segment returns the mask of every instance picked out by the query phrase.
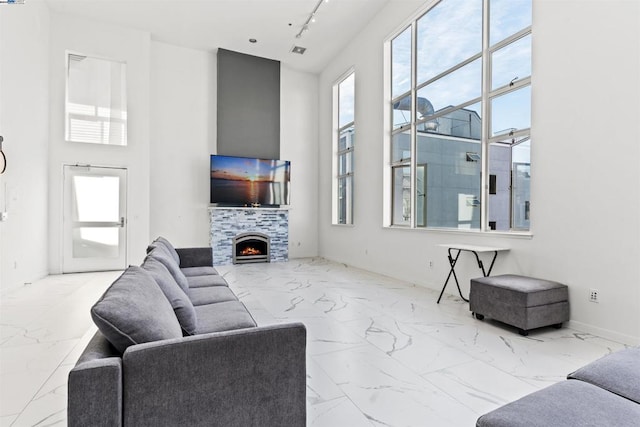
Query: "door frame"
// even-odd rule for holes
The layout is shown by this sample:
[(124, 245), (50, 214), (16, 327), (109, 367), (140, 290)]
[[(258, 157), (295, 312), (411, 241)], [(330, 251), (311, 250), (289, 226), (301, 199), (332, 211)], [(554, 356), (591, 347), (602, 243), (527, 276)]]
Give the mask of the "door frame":
[[(60, 249), (60, 264), (62, 273), (67, 273), (122, 270), (126, 268), (128, 261), (128, 223), (127, 219), (128, 207), (128, 168), (123, 166), (110, 166), (87, 164), (72, 164), (64, 163), (62, 170), (62, 213)], [(86, 262), (69, 262), (73, 250), (69, 247), (72, 243), (71, 237), (66, 233), (71, 233), (72, 229), (69, 209), (72, 202), (71, 185), (70, 179), (73, 168), (84, 169), (93, 169), (118, 171), (120, 180), (119, 184), (120, 198), (120, 219), (119, 244), (120, 256), (116, 258), (101, 258), (88, 257)], [(118, 224), (115, 221), (112, 225)]]

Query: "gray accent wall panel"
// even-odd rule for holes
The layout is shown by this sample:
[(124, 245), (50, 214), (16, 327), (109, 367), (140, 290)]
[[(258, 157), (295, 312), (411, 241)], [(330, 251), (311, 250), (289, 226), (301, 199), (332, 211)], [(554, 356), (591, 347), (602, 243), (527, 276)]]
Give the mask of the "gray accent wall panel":
[(217, 99), (217, 154), (223, 155), (275, 159), (280, 159), (280, 62), (218, 48), (217, 61), (218, 66)]

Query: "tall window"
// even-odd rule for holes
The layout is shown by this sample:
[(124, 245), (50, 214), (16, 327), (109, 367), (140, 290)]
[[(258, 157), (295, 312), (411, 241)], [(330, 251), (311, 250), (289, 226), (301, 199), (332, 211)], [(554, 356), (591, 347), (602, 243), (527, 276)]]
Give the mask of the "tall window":
[(334, 87), (334, 95), (337, 101), (336, 106), (337, 131), (335, 149), (336, 156), (334, 169), (336, 178), (335, 187), (336, 189), (334, 223), (339, 224), (353, 224), (353, 172), (355, 131), (354, 120), (355, 98), (355, 75), (352, 71)]
[(391, 40), (391, 135), (390, 140), (391, 224), (418, 227), (488, 230), (529, 230), (530, 197), (531, 35), (531, 0), (441, 0), (399, 34)]

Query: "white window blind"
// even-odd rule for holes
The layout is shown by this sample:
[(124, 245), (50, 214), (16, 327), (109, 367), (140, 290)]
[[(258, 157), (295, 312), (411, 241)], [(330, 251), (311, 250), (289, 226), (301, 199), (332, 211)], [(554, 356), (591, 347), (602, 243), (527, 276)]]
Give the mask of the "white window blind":
[(122, 62), (76, 54), (67, 53), (67, 87), (65, 136), (67, 141), (126, 146), (127, 142), (127, 109), (126, 86), (126, 64)]

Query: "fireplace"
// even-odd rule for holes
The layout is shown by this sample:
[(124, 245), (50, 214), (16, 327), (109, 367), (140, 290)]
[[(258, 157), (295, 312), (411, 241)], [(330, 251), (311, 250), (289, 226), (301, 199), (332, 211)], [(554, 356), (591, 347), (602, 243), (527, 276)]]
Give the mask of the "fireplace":
[(233, 255), (233, 264), (266, 262), (270, 262), (270, 239), (266, 234), (255, 232), (248, 233), (243, 233), (236, 235), (233, 239), (232, 251)]
[(213, 256), (213, 265), (231, 265), (234, 261), (235, 250), (234, 243), (234, 236), (244, 233), (262, 233), (269, 236), (269, 263), (288, 261), (289, 235), (288, 231), (289, 217), (289, 209), (279, 208), (221, 207), (209, 207), (209, 217), (210, 221), (209, 238)]

